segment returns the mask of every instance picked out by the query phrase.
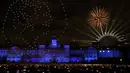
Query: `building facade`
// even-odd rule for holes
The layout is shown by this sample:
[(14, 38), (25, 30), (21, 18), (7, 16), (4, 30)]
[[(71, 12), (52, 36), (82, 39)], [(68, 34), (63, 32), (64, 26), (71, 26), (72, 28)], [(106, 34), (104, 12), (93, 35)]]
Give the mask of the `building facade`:
[(99, 60), (97, 59), (101, 57), (104, 58), (120, 57), (120, 52), (117, 50), (98, 50), (95, 48), (91, 46), (87, 48), (79, 49), (76, 50), (72, 49), (71, 48), (69, 44), (67, 45), (65, 45), (61, 46), (56, 39), (52, 39), (51, 44), (47, 46), (48, 45), (39, 45), (36, 50), (21, 50), (19, 47), (15, 46), (14, 46), (7, 50), (6, 49), (2, 49), (1, 47), (0, 52), (0, 59), (3, 59), (1, 58), (6, 57), (6, 60), (9, 61), (21, 62), (22, 61), (27, 62), (31, 62), (38, 63), (36, 62), (43, 63), (47, 63), (56, 62), (60, 63), (64, 62), (62, 63), (75, 62), (82, 62), (82, 61), (86, 62), (90, 62), (94, 60)]

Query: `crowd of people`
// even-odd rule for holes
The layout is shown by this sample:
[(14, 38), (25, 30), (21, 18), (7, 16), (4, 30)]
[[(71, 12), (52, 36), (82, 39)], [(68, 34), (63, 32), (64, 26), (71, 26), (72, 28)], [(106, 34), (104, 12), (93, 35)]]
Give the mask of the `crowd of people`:
[(98, 65), (94, 65), (90, 64), (91, 65), (85, 64), (30, 64), (26, 65), (28, 64), (24, 65), (20, 64), (21, 65), (12, 64), (14, 65), (10, 65), (4, 64), (6, 65), (0, 65), (0, 73), (130, 73), (130, 67), (127, 65), (100, 65), (102, 64)]

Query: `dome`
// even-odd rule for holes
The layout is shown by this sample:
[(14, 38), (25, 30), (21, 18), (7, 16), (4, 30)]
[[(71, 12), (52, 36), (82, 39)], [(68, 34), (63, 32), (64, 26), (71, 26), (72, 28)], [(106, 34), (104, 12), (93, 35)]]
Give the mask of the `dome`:
[(106, 36), (102, 38), (99, 42), (100, 46), (108, 46), (109, 47), (116, 46), (118, 41), (116, 37), (110, 36)]

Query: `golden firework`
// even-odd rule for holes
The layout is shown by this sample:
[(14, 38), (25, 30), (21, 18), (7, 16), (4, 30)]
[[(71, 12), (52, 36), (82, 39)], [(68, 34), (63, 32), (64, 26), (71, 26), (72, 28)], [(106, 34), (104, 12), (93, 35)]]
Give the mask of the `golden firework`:
[(88, 23), (93, 27), (100, 27), (98, 28), (106, 26), (107, 22), (108, 24), (109, 18), (109, 11), (108, 13), (107, 9), (98, 7), (94, 8), (90, 11), (88, 18)]

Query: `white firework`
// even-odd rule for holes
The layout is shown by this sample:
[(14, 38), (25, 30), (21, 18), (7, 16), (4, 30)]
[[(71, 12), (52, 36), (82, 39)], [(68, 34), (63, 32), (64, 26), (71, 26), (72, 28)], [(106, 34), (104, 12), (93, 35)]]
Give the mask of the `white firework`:
[(107, 30), (106, 28), (106, 31), (102, 33), (101, 31), (97, 31), (99, 30), (92, 28), (94, 29), (89, 28), (90, 31), (87, 33), (76, 28), (77, 31), (91, 38), (91, 40), (76, 40), (76, 41), (85, 43), (92, 44), (92, 42), (100, 42), (101, 40), (102, 39), (108, 36), (116, 38), (118, 42), (122, 42), (127, 40), (127, 35), (129, 35), (130, 33), (123, 33), (129, 30), (126, 30), (129, 28), (123, 29), (124, 27), (120, 26), (117, 28), (116, 29), (117, 25), (116, 26), (112, 26)]

